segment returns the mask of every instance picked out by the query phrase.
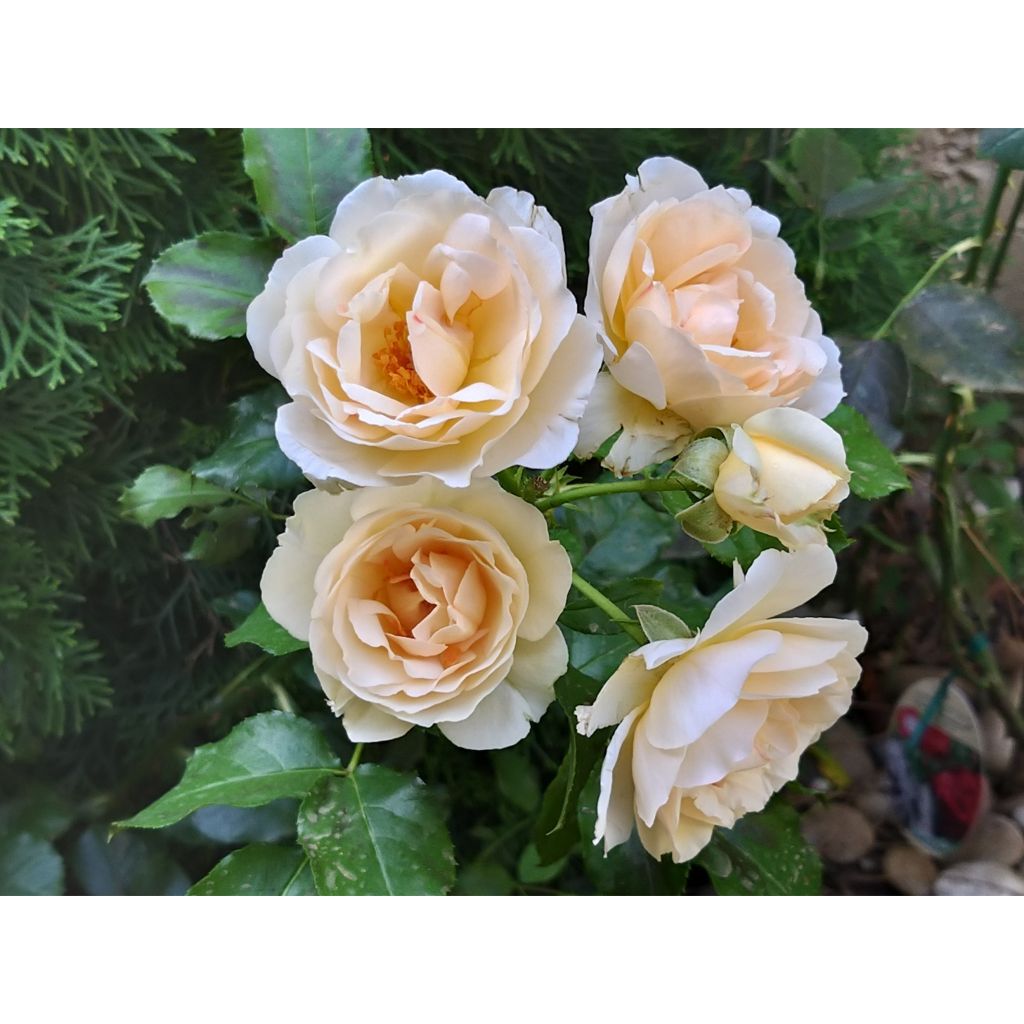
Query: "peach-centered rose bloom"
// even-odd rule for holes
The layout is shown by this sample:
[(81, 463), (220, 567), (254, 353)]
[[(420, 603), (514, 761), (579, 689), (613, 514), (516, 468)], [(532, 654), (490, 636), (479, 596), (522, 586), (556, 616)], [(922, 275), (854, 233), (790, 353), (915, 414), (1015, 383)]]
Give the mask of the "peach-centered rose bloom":
[(329, 493), (315, 489), (300, 495), (260, 582), (264, 602), (272, 617), (296, 637), (309, 642), (314, 669), (331, 705), (353, 742), (398, 738), (415, 725), (436, 725), (453, 743), (473, 750), (510, 746), (525, 736), (552, 700), (554, 682), (567, 668), (567, 647), (555, 621), (564, 607), (571, 580), (571, 566), (563, 547), (549, 539), (544, 515), (491, 480), (474, 481), (467, 489), (452, 489), (429, 477), (408, 485)]
[(755, 530), (778, 538), (791, 549), (814, 543), (827, 542), (821, 524), (832, 515), (849, 493), (850, 473), (841, 436), (819, 418), (795, 408), (779, 408), (757, 414), (733, 430), (731, 451), (719, 468), (713, 492), (718, 505), (731, 518)]
[(328, 236), (311, 236), (288, 248), (272, 269), (265, 289), (248, 307), (247, 334), (258, 362), (283, 383), (292, 400), (279, 411), (276, 427), (280, 448), (312, 478), (373, 486), (429, 474), (453, 486), (466, 486), (472, 476), (487, 476), (514, 464), (547, 469), (566, 459), (578, 438), (578, 423), (602, 359), (594, 328), (580, 316), (567, 286), (561, 229), (527, 192), (497, 188), (484, 200), (448, 173), (432, 171), (396, 179), (374, 178), (359, 185), (339, 205)]
[(586, 316), (601, 328), (610, 376), (601, 376), (586, 414), (577, 451), (588, 455), (621, 427), (623, 432), (605, 463), (618, 472), (630, 473), (679, 453), (693, 431), (744, 421), (764, 409), (793, 405), (823, 418), (842, 398), (837, 347), (827, 338), (796, 274), (794, 253), (778, 236), (780, 225), (775, 217), (754, 206), (745, 192), (720, 186), (710, 189), (695, 169), (673, 158), (654, 158), (644, 162), (621, 193), (594, 206)]
[(595, 843), (603, 838), (606, 851), (627, 840), (635, 824), (644, 847), (656, 858), (669, 854), (680, 864), (694, 857), (710, 840), (714, 826), (732, 827), (741, 815), (762, 809), (774, 792), (797, 775), (800, 754), (846, 711), (861, 668), (856, 660), (868, 638), (863, 626), (851, 620), (819, 618), (775, 618), (811, 598), (835, 579), (836, 561), (828, 547), (816, 545), (794, 552), (764, 551), (730, 593), (715, 607), (704, 629), (694, 638), (651, 642), (628, 656), (604, 686), (592, 706), (578, 707), (579, 731), (587, 736), (602, 728), (617, 725), (603, 762)]

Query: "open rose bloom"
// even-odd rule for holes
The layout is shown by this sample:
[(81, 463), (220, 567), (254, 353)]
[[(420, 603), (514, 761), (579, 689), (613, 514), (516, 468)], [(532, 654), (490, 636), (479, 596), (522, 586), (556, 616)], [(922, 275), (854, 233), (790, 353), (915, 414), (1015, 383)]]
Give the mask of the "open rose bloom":
[(379, 741), (399, 737), (415, 726), (435, 726), (455, 744), (476, 750), (510, 746), (525, 736), (553, 699), (555, 681), (567, 668), (567, 646), (556, 624), (570, 587), (571, 567), (563, 547), (549, 539), (543, 514), (487, 479), (457, 491), (426, 477), (413, 484), (332, 494), (315, 490), (300, 495), (261, 580), (263, 599), (271, 615), (295, 636), (309, 642), (314, 668), (333, 710), (341, 716), (352, 741)]
[(339, 205), (328, 236), (310, 236), (288, 249), (273, 267), (265, 289), (249, 306), (246, 331), (260, 365), (280, 380), (293, 400), (279, 411), (276, 429), (280, 448), (312, 478), (375, 486), (429, 474), (457, 488), (513, 465), (547, 469), (567, 458), (578, 438), (578, 423), (602, 359), (594, 328), (577, 314), (576, 302), (567, 287), (561, 229), (527, 193), (497, 188), (484, 200), (451, 175), (437, 170), (393, 180), (374, 178), (360, 184)]
[(764, 551), (743, 578), (737, 571), (737, 586), (713, 610), (704, 629), (694, 638), (653, 641), (630, 655), (604, 686), (592, 706), (578, 707), (579, 731), (587, 736), (604, 727), (617, 726), (603, 762), (595, 841), (604, 840), (606, 850), (626, 841), (635, 825), (644, 847), (656, 858), (669, 853), (676, 862), (688, 861), (709, 842), (714, 826), (731, 827), (741, 815), (762, 809), (775, 791), (796, 777), (800, 754), (846, 711), (861, 670), (856, 660), (866, 644), (866, 630), (853, 620), (819, 618), (776, 618), (815, 596), (833, 581), (836, 570), (835, 556), (823, 545), (792, 552)]
[(766, 409), (791, 405), (821, 417), (832, 411), (842, 396), (837, 348), (826, 336), (796, 274), (794, 253), (779, 237), (779, 220), (753, 205), (745, 191), (718, 186), (710, 189), (696, 170), (674, 159), (661, 157), (645, 161), (623, 191), (593, 207), (589, 281), (585, 310), (602, 334), (609, 375), (602, 374), (588, 408), (577, 451), (588, 455), (621, 427), (623, 432), (605, 462), (618, 473), (631, 473), (678, 454), (694, 431), (741, 422)]

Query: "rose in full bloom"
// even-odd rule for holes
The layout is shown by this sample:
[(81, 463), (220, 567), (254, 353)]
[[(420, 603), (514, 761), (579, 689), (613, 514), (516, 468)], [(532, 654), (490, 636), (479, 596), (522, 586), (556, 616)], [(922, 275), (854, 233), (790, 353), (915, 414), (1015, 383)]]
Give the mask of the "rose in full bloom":
[(459, 488), (514, 464), (547, 469), (567, 458), (578, 437), (578, 423), (602, 359), (594, 328), (579, 315), (566, 283), (564, 252), (559, 225), (526, 193), (499, 187), (484, 200), (448, 173), (434, 171), (393, 180), (377, 177), (360, 184), (339, 205), (328, 235), (306, 238), (285, 251), (272, 268), (266, 287), (248, 308), (247, 333), (258, 362), (283, 383), (292, 400), (279, 411), (276, 427), (280, 447), (310, 478), (376, 486), (428, 474)]
[(823, 418), (837, 405), (842, 395), (837, 347), (827, 338), (796, 274), (794, 252), (779, 237), (779, 220), (753, 205), (745, 191), (720, 187), (710, 189), (695, 169), (671, 157), (646, 160), (621, 194), (594, 205), (586, 315), (601, 328), (610, 376), (601, 375), (585, 418), (577, 451), (587, 455), (621, 427), (623, 432), (605, 463), (618, 472), (627, 473), (678, 454), (694, 431), (743, 421), (766, 409), (791, 405)]
[(331, 705), (353, 742), (398, 738), (415, 725), (436, 726), (455, 744), (474, 750), (510, 746), (525, 736), (553, 699), (553, 683), (567, 668), (567, 646), (555, 623), (564, 606), (572, 575), (565, 549), (549, 539), (544, 516), (524, 500), (504, 492), (493, 480), (478, 480), (465, 489), (453, 489), (429, 477), (411, 484), (332, 493), (315, 489), (301, 494), (262, 576), (262, 596), (270, 615), (296, 637), (309, 642), (314, 669)]
[(651, 642), (627, 657), (601, 690), (592, 706), (578, 707), (579, 731), (586, 735), (616, 724), (602, 767), (595, 842), (603, 839), (606, 851), (628, 839), (634, 825), (645, 848), (656, 858), (669, 853), (676, 862), (688, 861), (708, 843), (715, 825), (730, 829), (741, 815), (762, 809), (775, 791), (796, 776), (800, 754), (848, 709), (860, 669), (857, 659), (868, 637), (861, 624), (845, 619), (775, 617), (802, 604), (832, 582), (836, 571), (835, 557), (826, 546), (817, 545), (794, 552), (762, 552), (732, 592), (720, 601), (697, 637)]
[(789, 549), (827, 541), (821, 526), (848, 495), (850, 475), (841, 436), (819, 418), (795, 408), (778, 408), (757, 414), (733, 430), (731, 451), (719, 468), (713, 494), (720, 508), (733, 519), (757, 531), (779, 538)]

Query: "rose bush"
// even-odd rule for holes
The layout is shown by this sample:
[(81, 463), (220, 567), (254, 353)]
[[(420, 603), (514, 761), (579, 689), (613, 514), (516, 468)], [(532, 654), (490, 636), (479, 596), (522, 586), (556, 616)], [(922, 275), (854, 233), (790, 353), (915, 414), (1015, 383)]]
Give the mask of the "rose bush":
[(552, 468), (569, 455), (578, 437), (578, 422), (602, 359), (593, 326), (580, 317), (567, 285), (560, 227), (527, 193), (498, 187), (484, 201), (454, 177), (437, 170), (393, 180), (377, 177), (362, 183), (340, 202), (328, 235), (299, 240), (273, 266), (264, 291), (248, 306), (247, 333), (258, 362), (283, 383), (292, 400), (279, 411), (276, 428), (280, 448), (312, 478), (373, 486), (428, 474), (459, 488), (514, 464), (537, 468)]
[(720, 187), (710, 189), (697, 171), (675, 159), (662, 157), (645, 161), (620, 194), (594, 205), (586, 315), (601, 331), (610, 375), (602, 375), (589, 405), (577, 451), (588, 455), (621, 427), (623, 431), (605, 462), (622, 475), (677, 454), (695, 430), (743, 421), (768, 408), (793, 405), (820, 417), (832, 412), (842, 396), (837, 347), (827, 338), (796, 274), (794, 252), (779, 237), (779, 220), (753, 205), (745, 191)]
[(819, 418), (794, 408), (778, 408), (759, 413), (733, 429), (731, 451), (720, 466), (713, 491), (719, 507), (733, 519), (760, 532), (776, 537), (791, 549), (813, 543), (824, 543), (826, 539), (821, 525), (848, 495), (850, 474), (841, 436)]
[(655, 641), (630, 654), (601, 690), (593, 705), (578, 708), (579, 731), (585, 735), (616, 725), (603, 763), (595, 842), (603, 839), (606, 851), (627, 840), (635, 824), (643, 846), (656, 858), (669, 853), (676, 862), (688, 861), (708, 843), (715, 826), (730, 828), (742, 814), (762, 809), (773, 793), (796, 776), (800, 754), (846, 711), (861, 668), (855, 659), (865, 647), (867, 632), (855, 621), (820, 618), (776, 618), (815, 596), (835, 579), (836, 561), (828, 547), (817, 545), (791, 553), (764, 551), (731, 593), (720, 601), (697, 637)]
[(413, 484), (332, 494), (315, 490), (301, 494), (260, 583), (264, 602), (271, 615), (296, 637), (309, 642), (314, 668), (331, 705), (353, 741), (377, 741), (400, 737), (415, 725), (436, 726), (455, 744), (472, 749), (504, 748), (520, 740), (553, 700), (553, 684), (567, 667), (567, 646), (556, 624), (570, 586), (571, 568), (563, 547), (549, 539), (544, 518), (535, 508), (486, 479), (458, 491), (426, 477)]
[[(177, 786), (121, 826), (164, 828), (208, 805), (253, 809), (298, 799), (293, 843), (256, 842), (228, 854), (193, 891), (357, 894), (515, 891), (684, 892), (689, 871), (643, 870), (630, 853), (606, 861), (590, 837), (612, 848), (636, 831), (650, 854), (685, 862), (795, 776), (801, 753), (848, 708), (866, 633), (855, 621), (778, 616), (815, 597), (837, 572), (825, 536), (850, 485), (864, 498), (908, 486), (898, 462), (853, 408), (821, 422), (841, 397), (838, 357), (807, 300), (776, 220), (735, 189), (708, 188), (694, 170), (667, 157), (646, 161), (621, 195), (594, 206), (586, 319), (567, 290), (561, 230), (527, 193), (497, 188), (484, 199), (441, 170), (390, 180), (371, 175), (382, 166), (418, 166), (360, 130), (248, 130), (242, 140), (263, 221), (291, 247), (217, 231), (166, 249), (147, 279), (158, 312), (202, 337), (238, 337), (246, 324), (255, 356), (291, 396), (284, 408), (277, 386), (239, 396), (213, 451), (188, 466), (150, 465), (123, 496), (121, 507), (146, 526), (187, 513), (181, 528), (199, 530), (185, 557), (214, 565), (232, 588), (215, 607), (234, 622), (224, 646), (256, 645), (211, 701), (213, 742), (196, 751)], [(784, 794), (759, 821), (721, 838), (744, 862), (742, 878), (710, 853), (700, 861), (716, 891), (817, 891), (821, 869)], [(293, 512), (262, 572), (262, 603), (249, 611), (244, 571), (262, 562), (258, 545), (291, 506)], [(725, 568), (704, 562), (693, 540), (719, 563), (737, 559), (735, 590), (711, 608)], [(468, 750), (516, 749), (479, 757), (418, 737), (387, 747), (419, 725)], [(615, 432), (606, 462), (624, 481), (568, 457), (602, 448)], [(309, 664), (340, 723), (326, 721), (319, 689), (289, 688)], [(295, 498), (297, 478), (271, 437), (316, 486)], [(259, 711), (225, 734), (224, 721), (242, 705)], [(580, 743), (558, 726), (564, 717), (596, 739)]]

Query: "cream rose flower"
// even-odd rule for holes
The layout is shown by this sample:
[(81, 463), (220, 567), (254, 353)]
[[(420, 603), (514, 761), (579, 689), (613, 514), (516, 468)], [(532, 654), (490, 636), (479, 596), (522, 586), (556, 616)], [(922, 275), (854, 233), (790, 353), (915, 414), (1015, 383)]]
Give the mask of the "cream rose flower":
[(846, 711), (861, 668), (855, 659), (865, 647), (867, 632), (856, 622), (840, 619), (774, 617), (805, 602), (833, 581), (837, 565), (829, 548), (818, 545), (793, 552), (764, 551), (732, 591), (714, 609), (704, 629), (694, 638), (651, 642), (627, 657), (601, 690), (593, 705), (578, 708), (579, 731), (587, 736), (606, 726), (617, 725), (603, 762), (595, 841), (604, 840), (606, 851), (627, 840), (635, 824), (644, 847), (656, 858), (669, 853), (676, 862), (688, 861), (708, 843), (714, 826), (732, 827), (741, 815), (762, 809), (773, 793), (796, 776), (800, 754)]
[(605, 464), (622, 474), (677, 455), (695, 430), (744, 421), (764, 409), (793, 405), (820, 417), (828, 414), (843, 396), (837, 347), (827, 338), (796, 274), (794, 254), (779, 237), (779, 220), (751, 204), (748, 194), (738, 189), (709, 188), (696, 170), (670, 157), (646, 160), (621, 193), (594, 206), (586, 314), (602, 330), (610, 376), (602, 375), (582, 427), (577, 453), (590, 455), (605, 438), (624, 428)]
[(848, 495), (850, 475), (842, 439), (836, 431), (815, 416), (794, 408), (779, 408), (756, 414), (741, 426), (734, 426), (731, 451), (719, 468), (713, 492), (718, 505), (729, 517), (758, 531), (778, 538), (790, 548), (827, 541), (821, 525)]
[(296, 637), (309, 642), (314, 669), (332, 707), (354, 742), (399, 738), (415, 725), (436, 725), (456, 745), (476, 750), (506, 747), (523, 738), (553, 699), (553, 683), (567, 668), (567, 647), (555, 622), (564, 607), (572, 571), (564, 548), (549, 539), (544, 515), (491, 480), (474, 481), (467, 489), (452, 489), (428, 477), (409, 485), (329, 493), (313, 489), (300, 495), (261, 580), (262, 597), (270, 615)]
[(247, 333), (258, 362), (282, 383), (293, 400), (279, 411), (276, 427), (280, 447), (310, 478), (373, 486), (426, 474), (460, 487), (514, 464), (547, 469), (567, 458), (578, 437), (578, 423), (602, 359), (594, 328), (579, 316), (566, 282), (561, 229), (530, 195), (507, 188), (494, 189), (485, 201), (448, 173), (432, 171), (395, 180), (375, 178), (358, 185), (339, 205), (328, 236), (311, 236), (288, 248), (272, 269), (265, 289), (248, 308)]

